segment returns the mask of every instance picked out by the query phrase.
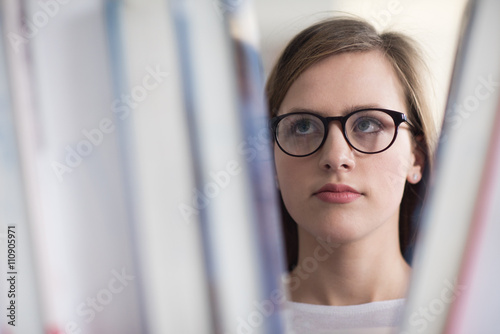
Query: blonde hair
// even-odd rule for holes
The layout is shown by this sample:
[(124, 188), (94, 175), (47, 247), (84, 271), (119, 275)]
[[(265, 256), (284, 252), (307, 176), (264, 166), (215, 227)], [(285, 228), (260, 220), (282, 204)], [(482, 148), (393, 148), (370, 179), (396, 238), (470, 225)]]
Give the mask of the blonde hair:
[[(304, 30), (292, 39), (286, 47), (271, 72), (267, 82), (266, 89), (269, 110), (272, 117), (276, 116), (280, 106), (287, 92), (296, 79), (312, 65), (330, 56), (348, 52), (365, 52), (377, 50), (383, 53), (392, 65), (403, 87), (407, 105), (409, 121), (415, 126), (413, 137), (426, 158), (426, 165), (423, 172), (428, 173), (433, 162), (433, 155), (437, 141), (437, 130), (426, 94), (426, 83), (422, 75), (427, 69), (419, 48), (414, 40), (400, 33), (394, 32), (387, 32), (379, 34), (372, 25), (362, 20), (349, 17), (336, 17), (319, 22)], [(425, 176), (422, 181), (415, 185), (407, 183), (400, 207), (399, 233), (401, 251), (403, 255), (416, 234), (411, 232), (412, 220), (415, 210), (422, 202), (426, 192)], [(296, 265), (298, 252), (298, 244), (297, 227), (281, 200), (284, 232), (288, 265), (290, 270)]]

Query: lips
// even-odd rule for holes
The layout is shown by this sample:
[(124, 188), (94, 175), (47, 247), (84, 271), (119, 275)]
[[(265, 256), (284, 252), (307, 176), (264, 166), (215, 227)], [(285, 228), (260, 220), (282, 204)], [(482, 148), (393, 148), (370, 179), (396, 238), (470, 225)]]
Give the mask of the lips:
[(315, 196), (323, 202), (339, 204), (345, 204), (350, 203), (356, 200), (362, 196), (360, 192), (349, 186), (342, 184), (326, 184), (321, 188), (313, 194)]

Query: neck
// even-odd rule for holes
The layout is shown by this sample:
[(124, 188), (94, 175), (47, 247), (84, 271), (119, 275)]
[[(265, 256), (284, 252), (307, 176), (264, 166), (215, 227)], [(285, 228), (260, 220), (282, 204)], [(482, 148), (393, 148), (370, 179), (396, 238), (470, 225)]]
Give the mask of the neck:
[(400, 253), (399, 246), (398, 234), (382, 230), (378, 231), (379, 237), (373, 235), (359, 240), (346, 243), (329, 243), (315, 238), (310, 234), (299, 227), (299, 246), (298, 266), (291, 272), (289, 289), (293, 301), (312, 304), (329, 305), (352, 305), (401, 298), (405, 297), (410, 274), (410, 268)]

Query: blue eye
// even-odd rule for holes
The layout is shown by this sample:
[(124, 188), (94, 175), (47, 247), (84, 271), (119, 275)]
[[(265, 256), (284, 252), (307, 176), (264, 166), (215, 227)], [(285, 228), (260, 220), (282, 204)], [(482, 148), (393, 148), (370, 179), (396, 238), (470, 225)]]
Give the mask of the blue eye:
[(382, 123), (378, 120), (374, 118), (363, 117), (358, 119), (354, 125), (353, 130), (355, 132), (369, 133), (373, 133), (381, 131), (383, 127)]
[(311, 138), (319, 138), (323, 136), (324, 131), (324, 127), (322, 121), (316, 116), (311, 114), (301, 113), (296, 113), (292, 114), (286, 115), (279, 124), (277, 132), (283, 142), (287, 138), (291, 140), (311, 140)]
[(293, 124), (292, 128), (292, 132), (296, 134), (303, 135), (305, 135), (313, 132), (314, 130), (314, 126), (311, 121), (312, 120), (306, 119), (300, 119), (302, 120), (298, 120)]

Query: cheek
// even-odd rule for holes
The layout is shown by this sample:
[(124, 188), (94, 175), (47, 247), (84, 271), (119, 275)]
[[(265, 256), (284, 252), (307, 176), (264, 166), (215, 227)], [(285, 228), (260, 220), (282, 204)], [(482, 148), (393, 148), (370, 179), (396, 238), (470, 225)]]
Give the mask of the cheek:
[(280, 151), (277, 153), (275, 149), (275, 165), (279, 189), (281, 193), (287, 208), (291, 205), (294, 206), (298, 205), (305, 200), (303, 199), (305, 185), (304, 184), (305, 180), (304, 175), (311, 175), (307, 171), (302, 161), (286, 155)]
[(373, 185), (378, 191), (376, 192), (383, 193), (386, 199), (393, 199), (399, 205), (403, 194), (407, 176), (411, 161), (410, 157), (407, 155), (402, 155), (388, 154), (382, 157), (375, 163), (370, 166), (374, 169), (370, 173), (376, 181)]
[(297, 177), (297, 169), (293, 167), (293, 163), (290, 162), (284, 154), (275, 150), (275, 165), (276, 171), (279, 187), (282, 193), (290, 191), (293, 184), (290, 180), (293, 180), (294, 177)]

